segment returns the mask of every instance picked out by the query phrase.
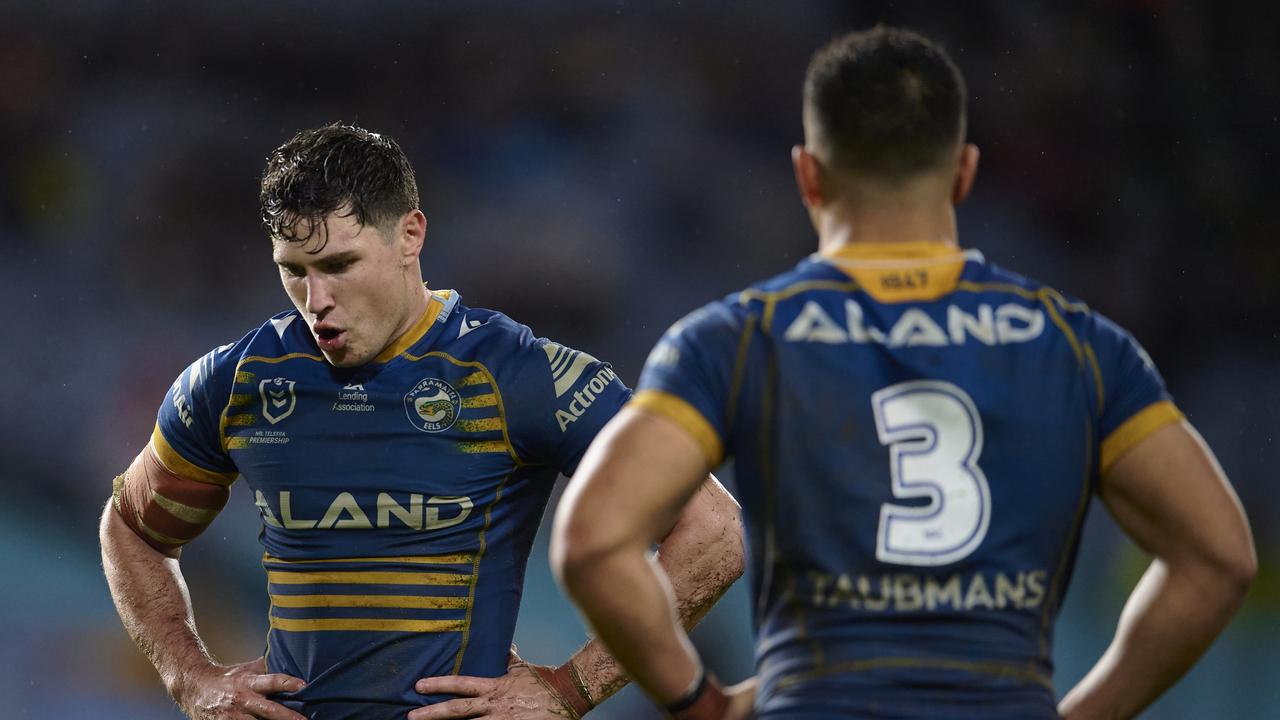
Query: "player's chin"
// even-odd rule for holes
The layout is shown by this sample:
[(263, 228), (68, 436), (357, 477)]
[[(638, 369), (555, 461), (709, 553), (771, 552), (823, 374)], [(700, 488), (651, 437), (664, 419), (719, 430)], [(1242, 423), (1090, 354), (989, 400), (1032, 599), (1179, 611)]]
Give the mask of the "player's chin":
[(363, 357), (361, 353), (355, 352), (349, 345), (340, 349), (328, 350), (322, 348), (321, 351), (325, 358), (331, 365), (341, 368), (349, 368), (358, 366), (366, 363), (370, 358)]

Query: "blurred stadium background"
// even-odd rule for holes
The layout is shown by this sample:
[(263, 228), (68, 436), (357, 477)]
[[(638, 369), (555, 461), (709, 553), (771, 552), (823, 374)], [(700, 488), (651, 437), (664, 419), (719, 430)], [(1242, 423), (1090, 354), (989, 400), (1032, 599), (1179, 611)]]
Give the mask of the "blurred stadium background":
[[(630, 383), (662, 330), (688, 309), (793, 264), (816, 245), (793, 187), (787, 149), (800, 138), (800, 83), (810, 52), (838, 32), (881, 22), (910, 25), (946, 43), (970, 82), (971, 136), (984, 151), (978, 186), (961, 213), (961, 243), (1082, 297), (1135, 332), (1158, 362), (1177, 400), (1210, 441), (1243, 497), (1257, 537), (1263, 571), (1241, 615), (1198, 667), (1148, 714), (1160, 718), (1279, 718), (1280, 508), (1275, 489), (1280, 421), (1280, 217), (1274, 210), (1280, 140), (1280, 26), (1240, 4), (1142, 0), (931, 3), (599, 0), (161, 3), (132, 0), (32, 3), (1, 0), (0, 25), (0, 289), (7, 341), (0, 355), (0, 578), (0, 716), (19, 718), (174, 719), (178, 714), (118, 623), (100, 572), (95, 525), (111, 481), (145, 442), (167, 383), (192, 359), (286, 307), (256, 216), (257, 180), (266, 154), (296, 130), (343, 118), (395, 136), (414, 161), (430, 226), (423, 264), (432, 286), (458, 288), (468, 303), (505, 310), (540, 333), (611, 360)], [(240, 487), (229, 508), (183, 560), (204, 635), (225, 660), (245, 660), (262, 652), (266, 602), (252, 505)], [(1096, 506), (1056, 640), (1060, 693), (1083, 674), (1108, 641), (1124, 597), (1145, 563)], [(558, 663), (584, 638), (580, 625), (548, 576), (545, 529), (533, 557), (517, 641), (529, 660)], [(734, 681), (751, 671), (746, 585), (741, 582), (696, 635), (720, 675)], [(593, 716), (620, 719), (658, 717), (639, 694), (629, 690)]]

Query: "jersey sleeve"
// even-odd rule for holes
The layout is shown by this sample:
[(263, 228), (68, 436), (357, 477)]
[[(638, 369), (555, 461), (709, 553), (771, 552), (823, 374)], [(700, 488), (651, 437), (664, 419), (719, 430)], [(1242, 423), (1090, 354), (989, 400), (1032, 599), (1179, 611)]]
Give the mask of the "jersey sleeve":
[(1105, 473), (1122, 454), (1156, 430), (1183, 417), (1167, 392), (1164, 381), (1149, 356), (1132, 335), (1105, 317), (1094, 315), (1091, 319), (1089, 340), (1101, 386), (1101, 404), (1098, 432), (1100, 444), (1099, 462), (1101, 472)]
[(552, 466), (565, 475), (572, 475), (593, 439), (603, 427), (631, 397), (631, 391), (618, 377), (612, 367), (588, 354), (543, 338), (535, 338), (525, 328), (520, 341), (514, 386), (502, 388), (509, 418), (512, 445), (522, 459)]
[(636, 406), (666, 416), (684, 428), (702, 446), (711, 466), (718, 465), (724, 458), (729, 435), (731, 395), (739, 391), (734, 386), (734, 375), (741, 376), (742, 369), (737, 367), (742, 361), (748, 338), (741, 319), (724, 303), (713, 303), (690, 314), (670, 328), (650, 354), (643, 371), (634, 402)]
[(198, 482), (229, 485), (239, 473), (222, 443), (221, 417), (230, 400), (237, 356), (235, 343), (215, 349), (197, 360), (181, 373), (170, 387), (159, 410), (156, 425), (151, 438), (151, 447), (158, 460), (174, 475)]

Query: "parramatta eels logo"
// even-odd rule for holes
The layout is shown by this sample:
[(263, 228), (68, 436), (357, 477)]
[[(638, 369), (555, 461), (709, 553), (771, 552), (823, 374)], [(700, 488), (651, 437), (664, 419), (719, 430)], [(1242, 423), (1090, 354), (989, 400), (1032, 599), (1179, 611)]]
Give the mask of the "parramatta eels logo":
[(290, 415), (296, 407), (295, 381), (284, 378), (264, 379), (259, 383), (259, 390), (262, 401), (262, 415), (270, 424), (276, 424)]
[(418, 383), (405, 396), (404, 401), (407, 417), (412, 425), (423, 432), (440, 432), (452, 426), (457, 419), (461, 408), (461, 398), (457, 391), (444, 381), (434, 378), (425, 378)]

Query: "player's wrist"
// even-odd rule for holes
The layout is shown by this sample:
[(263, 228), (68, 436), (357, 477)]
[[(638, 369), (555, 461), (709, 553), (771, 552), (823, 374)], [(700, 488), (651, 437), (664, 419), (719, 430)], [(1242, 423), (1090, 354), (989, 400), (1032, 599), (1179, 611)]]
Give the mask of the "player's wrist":
[(585, 682), (571, 659), (556, 668), (534, 665), (530, 666), (539, 682), (577, 717), (581, 717), (595, 707), (595, 703)]
[(719, 720), (724, 717), (730, 703), (723, 687), (713, 675), (700, 668), (698, 676), (684, 696), (666, 705), (665, 710), (675, 720)]
[(203, 662), (193, 662), (167, 672), (160, 670), (161, 679), (168, 693), (178, 706), (186, 712), (210, 677), (221, 674), (222, 669), (207, 659)]

